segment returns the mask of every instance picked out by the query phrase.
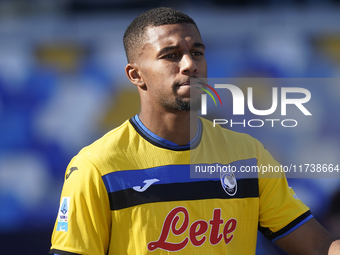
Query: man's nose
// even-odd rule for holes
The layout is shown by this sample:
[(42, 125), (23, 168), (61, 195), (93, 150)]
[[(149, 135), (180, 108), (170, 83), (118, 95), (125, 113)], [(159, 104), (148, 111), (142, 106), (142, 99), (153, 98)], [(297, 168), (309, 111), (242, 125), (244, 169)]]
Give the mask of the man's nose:
[(183, 74), (187, 74), (196, 73), (198, 68), (197, 65), (190, 54), (184, 54), (180, 62), (180, 72)]

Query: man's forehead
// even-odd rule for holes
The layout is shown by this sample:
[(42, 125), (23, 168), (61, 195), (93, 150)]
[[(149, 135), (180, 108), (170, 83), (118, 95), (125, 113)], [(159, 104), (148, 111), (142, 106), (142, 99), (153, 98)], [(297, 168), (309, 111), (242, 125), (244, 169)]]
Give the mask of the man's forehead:
[(145, 44), (169, 44), (177, 42), (179, 40), (191, 39), (197, 42), (201, 42), (201, 38), (199, 32), (197, 28), (194, 24), (186, 23), (179, 23), (181, 24), (176, 24), (156, 26), (151, 26), (146, 28), (145, 35)]

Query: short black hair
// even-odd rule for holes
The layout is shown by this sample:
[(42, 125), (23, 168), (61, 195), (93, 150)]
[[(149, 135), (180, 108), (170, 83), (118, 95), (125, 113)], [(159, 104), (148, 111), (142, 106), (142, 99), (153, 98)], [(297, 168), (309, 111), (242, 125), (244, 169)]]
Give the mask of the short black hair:
[(139, 47), (143, 40), (145, 29), (152, 26), (157, 27), (157, 26), (174, 24), (187, 23), (195, 25), (197, 29), (198, 29), (196, 24), (192, 18), (185, 14), (175, 9), (167, 7), (159, 7), (147, 11), (141, 14), (133, 20), (126, 30), (124, 34), (123, 40), (124, 46), (125, 51), (128, 62), (133, 61), (133, 54), (135, 54), (138, 47)]

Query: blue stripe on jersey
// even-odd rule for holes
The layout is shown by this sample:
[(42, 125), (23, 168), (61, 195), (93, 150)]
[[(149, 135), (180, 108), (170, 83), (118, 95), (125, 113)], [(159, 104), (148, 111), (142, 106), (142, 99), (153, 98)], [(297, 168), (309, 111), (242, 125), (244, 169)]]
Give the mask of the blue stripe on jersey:
[(56, 249), (51, 249), (49, 253), (49, 255), (79, 255), (81, 254), (70, 252), (64, 251)]
[[(145, 186), (144, 180), (158, 179), (159, 181), (152, 185), (166, 184), (179, 183), (185, 183), (201, 181), (215, 180), (220, 176), (206, 174), (204, 178), (199, 177), (199, 179), (192, 178), (190, 175), (190, 165), (167, 165), (146, 169), (131, 170), (119, 171), (113, 172), (102, 176), (103, 181), (106, 187), (108, 193), (134, 188), (132, 187), (137, 186)], [(253, 159), (241, 160), (237, 161), (230, 164), (231, 166), (236, 165), (238, 170), (241, 166), (251, 166), (256, 165), (257, 161), (254, 157)], [(257, 178), (257, 173), (234, 173), (237, 180), (238, 179), (253, 178)], [(194, 169), (195, 165), (191, 165), (192, 169)]]
[(114, 211), (150, 203), (154, 203), (176, 201), (187, 201), (213, 199), (229, 199), (252, 198), (258, 198), (259, 196), (258, 179), (253, 178), (251, 179), (245, 179), (237, 180), (237, 192), (231, 196), (221, 184), (223, 183), (219, 179), (212, 181), (213, 180), (181, 183), (174, 183), (157, 185), (157, 182), (153, 185), (154, 180), (150, 180), (153, 184), (147, 183), (142, 188), (139, 186), (133, 189), (127, 189), (115, 192), (108, 193), (109, 201), (111, 210)]
[(294, 231), (294, 230), (298, 228), (305, 223), (314, 217), (313, 215), (309, 215), (308, 217), (301, 221), (296, 225), (288, 231), (281, 235), (271, 240), (271, 242), (274, 242), (283, 237)]

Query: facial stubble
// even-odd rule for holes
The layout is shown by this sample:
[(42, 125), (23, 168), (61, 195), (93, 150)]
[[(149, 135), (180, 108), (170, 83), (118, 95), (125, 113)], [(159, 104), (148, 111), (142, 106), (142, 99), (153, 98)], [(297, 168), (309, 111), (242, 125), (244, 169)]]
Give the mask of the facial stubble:
[[(190, 95), (190, 98), (183, 98), (179, 96), (177, 92), (178, 88), (178, 86), (173, 86), (172, 92), (173, 92), (174, 97), (172, 98), (166, 98), (162, 96), (159, 97), (161, 106), (165, 108), (173, 109), (181, 111), (196, 111), (200, 110), (201, 104), (201, 97), (193, 98)], [(190, 89), (190, 94), (194, 93), (193, 92), (191, 88)]]

